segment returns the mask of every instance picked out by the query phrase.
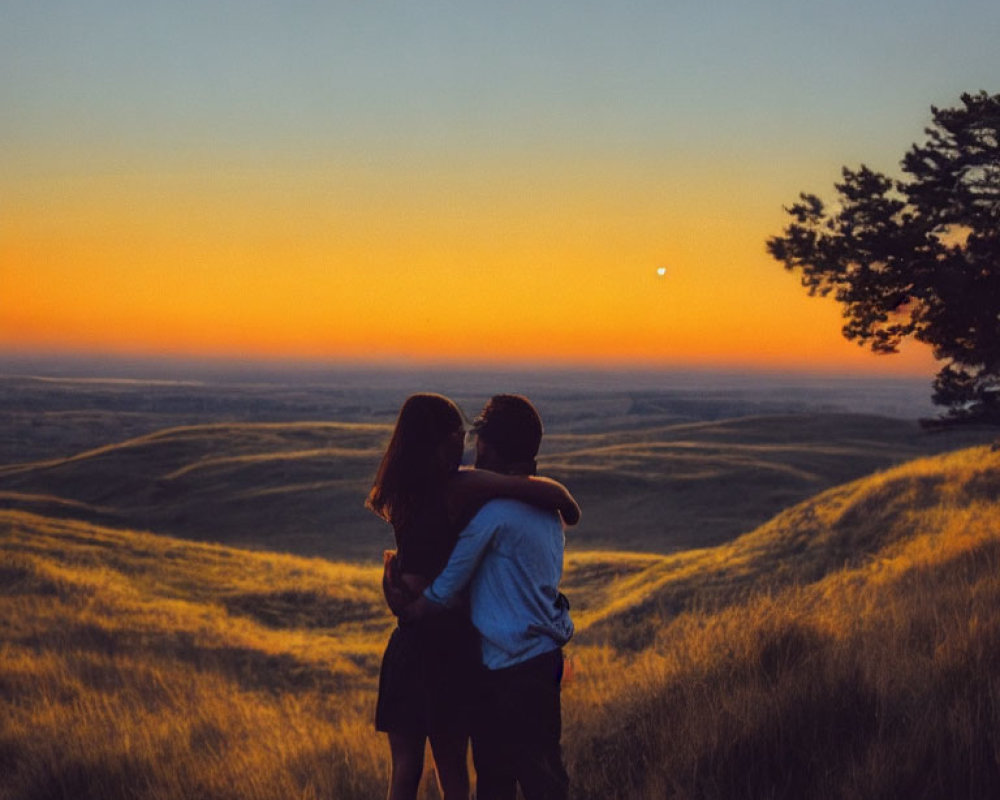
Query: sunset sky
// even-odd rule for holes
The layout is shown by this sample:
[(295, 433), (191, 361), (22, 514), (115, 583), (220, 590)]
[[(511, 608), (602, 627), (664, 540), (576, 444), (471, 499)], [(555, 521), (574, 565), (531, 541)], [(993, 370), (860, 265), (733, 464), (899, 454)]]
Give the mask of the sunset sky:
[(356, 361), (800, 368), (931, 374), (929, 355), (915, 346), (893, 359), (878, 359), (841, 338), (838, 307), (808, 295), (764, 250), (764, 241), (785, 226), (783, 208), (804, 189), (829, 196), (841, 166), (864, 163), (890, 173), (930, 120), (929, 106), (956, 106), (963, 91), (1000, 91), (1000, 4), (993, 0), (606, 2), (198, 2), (0, 2), (0, 350), (325, 358)]

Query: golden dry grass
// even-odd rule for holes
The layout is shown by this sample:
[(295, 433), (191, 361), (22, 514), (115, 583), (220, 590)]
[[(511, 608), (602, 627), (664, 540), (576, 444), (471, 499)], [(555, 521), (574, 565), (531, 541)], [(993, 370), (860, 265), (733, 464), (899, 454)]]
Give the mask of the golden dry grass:
[[(592, 627), (577, 638), (577, 679), (566, 690), (566, 742), (577, 798), (855, 798), (985, 798), (1000, 794), (1000, 661), (1000, 454), (979, 448), (939, 458), (922, 460), (830, 492), (783, 515), (730, 547), (702, 554), (703, 562), (733, 571), (735, 585), (743, 584), (752, 555), (772, 561), (772, 577), (756, 575), (741, 602), (722, 602), (710, 566), (701, 572), (709, 590), (679, 613), (668, 614), (669, 577), (619, 600), (618, 629), (603, 621), (613, 640), (637, 613), (654, 634), (641, 650), (609, 647)], [(845, 559), (844, 536), (858, 549)], [(691, 565), (676, 565), (675, 574), (682, 575)]]
[[(565, 746), (576, 798), (703, 798), (992, 797), (1000, 786), (1000, 665), (1000, 454), (983, 447), (918, 461), (823, 493), (726, 546), (663, 556), (606, 552), (570, 553), (565, 580), (579, 630), (571, 649), (576, 673), (564, 692)], [(180, 798), (377, 798), (386, 790), (387, 749), (370, 724), (378, 659), (392, 622), (382, 606), (377, 568), (237, 550), (6, 510), (0, 513), (0, 759), (1, 800)]]
[(143, 533), (113, 531), (83, 523), (51, 520), (19, 512), (2, 512), (0, 679), (0, 771), (9, 776), (0, 785), (0, 797), (22, 800), (56, 797), (245, 798), (370, 797), (386, 772), (386, 753), (371, 730), (372, 677), (391, 624), (378, 588), (379, 570), (188, 543)]

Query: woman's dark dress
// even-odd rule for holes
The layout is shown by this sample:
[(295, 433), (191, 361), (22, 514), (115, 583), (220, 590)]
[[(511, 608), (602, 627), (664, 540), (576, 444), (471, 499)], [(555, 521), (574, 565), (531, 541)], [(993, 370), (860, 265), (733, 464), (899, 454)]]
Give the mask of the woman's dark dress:
[[(469, 620), (468, 609), (464, 606), (434, 614), (415, 622), (397, 624), (382, 658), (376, 714), (376, 729), (385, 732), (418, 734), (461, 733), (470, 731), (475, 679), (481, 663), (479, 635)], [(431, 580), (445, 565), (457, 539), (458, 531), (450, 521), (443, 498), (421, 511), (417, 520), (395, 530), (400, 572), (422, 575)]]

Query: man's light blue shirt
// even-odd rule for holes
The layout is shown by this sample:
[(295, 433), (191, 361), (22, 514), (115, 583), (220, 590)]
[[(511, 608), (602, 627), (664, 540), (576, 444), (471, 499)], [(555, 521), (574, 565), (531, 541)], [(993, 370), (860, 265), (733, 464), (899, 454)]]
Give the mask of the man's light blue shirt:
[(509, 499), (496, 499), (485, 504), (462, 531), (446, 566), (424, 593), (426, 599), (441, 605), (453, 605), (459, 602), (462, 591), (468, 586), (472, 621), (482, 636), (483, 665), (492, 670), (508, 667), (555, 649), (566, 643), (574, 632), (565, 598), (560, 597), (558, 588), (562, 573), (564, 546), (564, 532), (558, 514)]

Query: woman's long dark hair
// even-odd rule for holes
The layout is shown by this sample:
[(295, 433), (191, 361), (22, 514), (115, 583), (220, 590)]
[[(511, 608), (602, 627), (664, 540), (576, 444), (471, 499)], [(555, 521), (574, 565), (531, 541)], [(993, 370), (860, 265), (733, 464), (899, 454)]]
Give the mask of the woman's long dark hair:
[(423, 393), (410, 396), (402, 405), (393, 433), (375, 477), (373, 485), (365, 504), (370, 510), (397, 527), (406, 523), (416, 511), (427, 503), (442, 499), (450, 472), (437, 460), (438, 448), (448, 437), (464, 427), (461, 411), (450, 399), (438, 394)]

